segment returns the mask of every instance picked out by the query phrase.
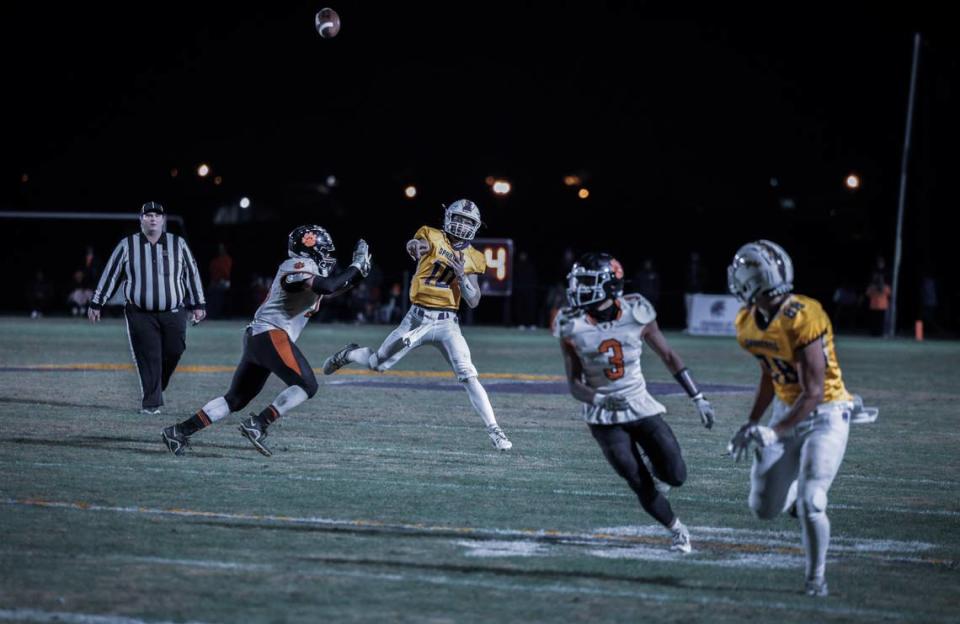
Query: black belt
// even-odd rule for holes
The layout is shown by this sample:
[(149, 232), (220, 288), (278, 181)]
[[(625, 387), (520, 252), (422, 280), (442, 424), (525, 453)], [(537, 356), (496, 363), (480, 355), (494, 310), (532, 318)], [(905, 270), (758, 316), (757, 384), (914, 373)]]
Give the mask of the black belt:
[(413, 305), (411, 308), (411, 312), (416, 316), (420, 318), (426, 318), (434, 320), (445, 320), (449, 318), (456, 318), (457, 316), (456, 312), (448, 310), (427, 308), (419, 305)]

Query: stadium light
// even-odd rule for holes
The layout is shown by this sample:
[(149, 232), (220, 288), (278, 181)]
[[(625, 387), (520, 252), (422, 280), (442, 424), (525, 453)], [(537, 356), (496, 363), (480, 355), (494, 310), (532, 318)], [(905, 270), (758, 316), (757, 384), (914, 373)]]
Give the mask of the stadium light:
[(498, 179), (493, 183), (492, 188), (493, 192), (498, 195), (505, 196), (511, 192), (511, 184), (507, 181)]
[(492, 186), (496, 181), (496, 179), (492, 176), (487, 176), (485, 179), (485, 184), (486, 182), (487, 186)]
[(578, 197), (581, 199), (585, 199), (589, 197), (590, 193), (590, 191), (586, 188), (580, 188), (578, 192)]
[(249, 198), (245, 196), (240, 199), (239, 204), (240, 208), (245, 209), (249, 208), (251, 204), (251, 202)]
[(855, 190), (860, 187), (861, 181), (858, 175), (851, 173), (846, 177), (845, 182), (846, 187), (851, 190)]
[(325, 183), (326, 186), (331, 188), (337, 186), (338, 180), (333, 174), (326, 176)]
[(205, 163), (202, 164), (197, 167), (197, 174), (202, 178), (207, 176), (210, 172), (210, 167)]
[(417, 191), (416, 187), (412, 185), (407, 185), (404, 190), (404, 194), (407, 198), (412, 199), (416, 197)]
[(218, 186), (222, 184), (222, 176), (219, 176), (219, 175), (214, 177), (214, 181), (213, 179), (214, 184)]
[(565, 186), (575, 186), (579, 185), (582, 181), (580, 177), (576, 175), (567, 175), (563, 177), (563, 182)]

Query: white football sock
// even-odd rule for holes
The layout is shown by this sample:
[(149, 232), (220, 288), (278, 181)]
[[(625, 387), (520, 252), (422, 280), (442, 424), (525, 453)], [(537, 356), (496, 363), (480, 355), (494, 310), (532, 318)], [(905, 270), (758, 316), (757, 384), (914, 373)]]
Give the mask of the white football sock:
[(370, 361), (374, 351), (368, 347), (359, 347), (361, 348), (353, 349), (346, 354), (346, 359), (352, 363), (373, 368)]
[(207, 416), (211, 422), (215, 422), (221, 419), (230, 413), (230, 409), (224, 397), (220, 396), (210, 401), (205, 405), (203, 406), (202, 410)]
[(305, 390), (301, 386), (294, 385), (287, 388), (278, 395), (272, 404), (280, 417), (305, 401), (309, 398)]
[(798, 502), (798, 512), (802, 529), (802, 539), (806, 556), (806, 579), (823, 579), (825, 573), (826, 556), (830, 539), (830, 523), (825, 511), (825, 499), (822, 505), (817, 505), (820, 509), (800, 498)]
[(497, 424), (493, 409), (488, 397), (487, 393), (476, 377), (470, 377), (464, 382), (464, 386), (467, 391), (470, 401), (475, 411), (483, 420), (484, 424), (488, 427)]

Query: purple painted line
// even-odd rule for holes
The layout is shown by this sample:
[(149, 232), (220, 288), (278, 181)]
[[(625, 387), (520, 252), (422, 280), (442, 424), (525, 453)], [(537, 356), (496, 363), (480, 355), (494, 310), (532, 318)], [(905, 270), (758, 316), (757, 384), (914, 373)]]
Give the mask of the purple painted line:
[[(562, 395), (570, 393), (566, 382), (510, 382), (486, 381), (482, 383), (486, 390), (492, 392), (545, 395)], [(328, 385), (369, 387), (435, 391), (461, 391), (460, 383), (448, 382), (405, 382), (399, 381), (339, 380)], [(754, 391), (753, 386), (717, 384), (703, 384), (698, 387), (707, 395), (722, 393), (745, 393)], [(684, 396), (684, 390), (674, 383), (649, 382), (647, 386), (652, 395), (659, 396)]]

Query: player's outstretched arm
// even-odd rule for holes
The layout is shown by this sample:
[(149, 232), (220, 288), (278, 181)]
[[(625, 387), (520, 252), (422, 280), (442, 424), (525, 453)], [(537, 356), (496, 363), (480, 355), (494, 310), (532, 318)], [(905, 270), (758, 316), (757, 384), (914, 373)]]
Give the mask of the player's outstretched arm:
[(711, 405), (698, 388), (688, 368), (686, 368), (680, 356), (670, 346), (655, 320), (643, 327), (643, 337), (645, 342), (654, 350), (694, 404), (704, 426), (709, 429), (713, 426), (715, 419), (715, 414)]
[(365, 278), (371, 267), (372, 255), (369, 250), (368, 244), (361, 238), (356, 245), (354, 250), (351, 264), (344, 271), (328, 277), (314, 276), (309, 280), (309, 286), (317, 295), (335, 296), (353, 287)]

